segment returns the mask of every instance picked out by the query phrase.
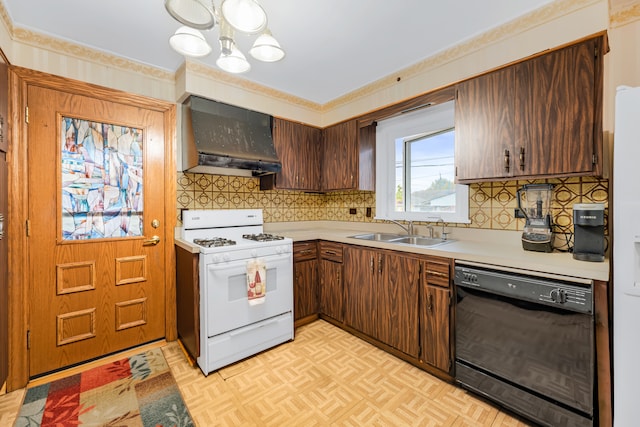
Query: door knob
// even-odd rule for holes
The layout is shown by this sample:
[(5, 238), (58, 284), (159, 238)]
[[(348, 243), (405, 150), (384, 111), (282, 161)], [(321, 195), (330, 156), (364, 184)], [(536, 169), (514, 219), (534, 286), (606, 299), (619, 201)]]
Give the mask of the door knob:
[(160, 241), (160, 237), (156, 235), (150, 239), (143, 242), (143, 246), (153, 246), (157, 245)]

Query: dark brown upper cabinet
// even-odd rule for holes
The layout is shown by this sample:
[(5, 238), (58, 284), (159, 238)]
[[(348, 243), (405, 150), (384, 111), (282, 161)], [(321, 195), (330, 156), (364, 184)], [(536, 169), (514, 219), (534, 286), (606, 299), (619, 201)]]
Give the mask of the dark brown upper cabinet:
[(456, 92), (456, 182), (488, 181), (514, 177), (525, 178), (589, 175), (602, 175), (602, 128), (603, 56), (606, 51), (605, 36), (600, 35), (460, 83)]
[(275, 148), (282, 165), (281, 172), (261, 178), (261, 189), (280, 189), (309, 191), (313, 192), (320, 191), (321, 183), (320, 173), (321, 163), (321, 154), (322, 130), (311, 126), (274, 117), (273, 126), (273, 139)]
[(358, 120), (354, 119), (349, 121), (340, 123), (323, 129), (322, 191), (354, 190), (375, 191), (375, 123), (364, 127), (359, 127)]

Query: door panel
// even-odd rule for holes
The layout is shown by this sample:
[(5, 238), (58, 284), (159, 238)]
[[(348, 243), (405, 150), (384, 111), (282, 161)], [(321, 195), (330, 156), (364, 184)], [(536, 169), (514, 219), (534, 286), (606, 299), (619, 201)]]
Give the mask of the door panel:
[[(165, 236), (164, 199), (164, 118), (163, 113), (35, 86), (29, 86), (27, 97), (29, 112), (28, 137), (29, 272), (30, 300), (29, 304), (30, 342), (29, 361), (30, 377), (161, 338), (165, 336), (165, 277), (164, 254)], [(136, 197), (143, 197), (142, 212), (132, 212), (131, 217), (142, 215), (142, 235), (135, 237), (116, 237), (69, 240), (63, 239), (62, 190), (63, 182), (61, 162), (62, 116), (142, 130), (142, 177), (133, 172), (128, 174), (112, 171), (103, 179), (120, 179), (120, 188), (127, 188), (121, 180), (142, 179), (142, 190)], [(160, 241), (155, 245), (149, 242), (155, 235)], [(89, 167), (85, 161), (85, 174), (90, 179)], [(127, 229), (123, 215), (121, 229)], [(105, 189), (104, 205), (109, 203)], [(152, 226), (152, 220), (158, 220), (160, 225)]]

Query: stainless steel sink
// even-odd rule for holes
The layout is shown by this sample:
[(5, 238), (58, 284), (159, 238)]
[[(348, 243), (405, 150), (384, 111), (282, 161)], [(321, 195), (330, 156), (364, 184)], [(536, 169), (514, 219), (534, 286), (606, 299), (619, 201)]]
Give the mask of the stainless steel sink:
[(368, 233), (359, 235), (349, 236), (352, 238), (363, 240), (384, 242), (389, 243), (402, 244), (418, 246), (432, 246), (444, 244), (454, 240), (443, 240), (439, 238), (431, 238), (424, 236), (387, 233)]
[(363, 234), (351, 236), (349, 237), (364, 240), (374, 241), (389, 242), (395, 239), (401, 238), (406, 235), (388, 233), (370, 233), (366, 234)]
[(420, 246), (433, 246), (447, 243), (453, 240), (443, 240), (439, 238), (431, 238), (423, 236), (405, 236), (389, 241), (389, 243), (397, 243), (413, 245)]

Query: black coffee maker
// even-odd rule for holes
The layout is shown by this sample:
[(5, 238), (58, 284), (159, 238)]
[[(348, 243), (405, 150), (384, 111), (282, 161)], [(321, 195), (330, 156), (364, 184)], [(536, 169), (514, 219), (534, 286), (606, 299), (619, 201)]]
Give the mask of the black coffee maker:
[(525, 217), (526, 221), (522, 236), (523, 250), (542, 252), (552, 252), (553, 248), (553, 238), (551, 212), (551, 201), (553, 193), (553, 184), (528, 184), (517, 190), (517, 198), (518, 208)]
[(605, 256), (604, 253), (605, 248), (604, 233), (604, 203), (582, 203), (573, 205), (574, 241), (573, 258), (579, 260), (597, 262), (604, 261)]

